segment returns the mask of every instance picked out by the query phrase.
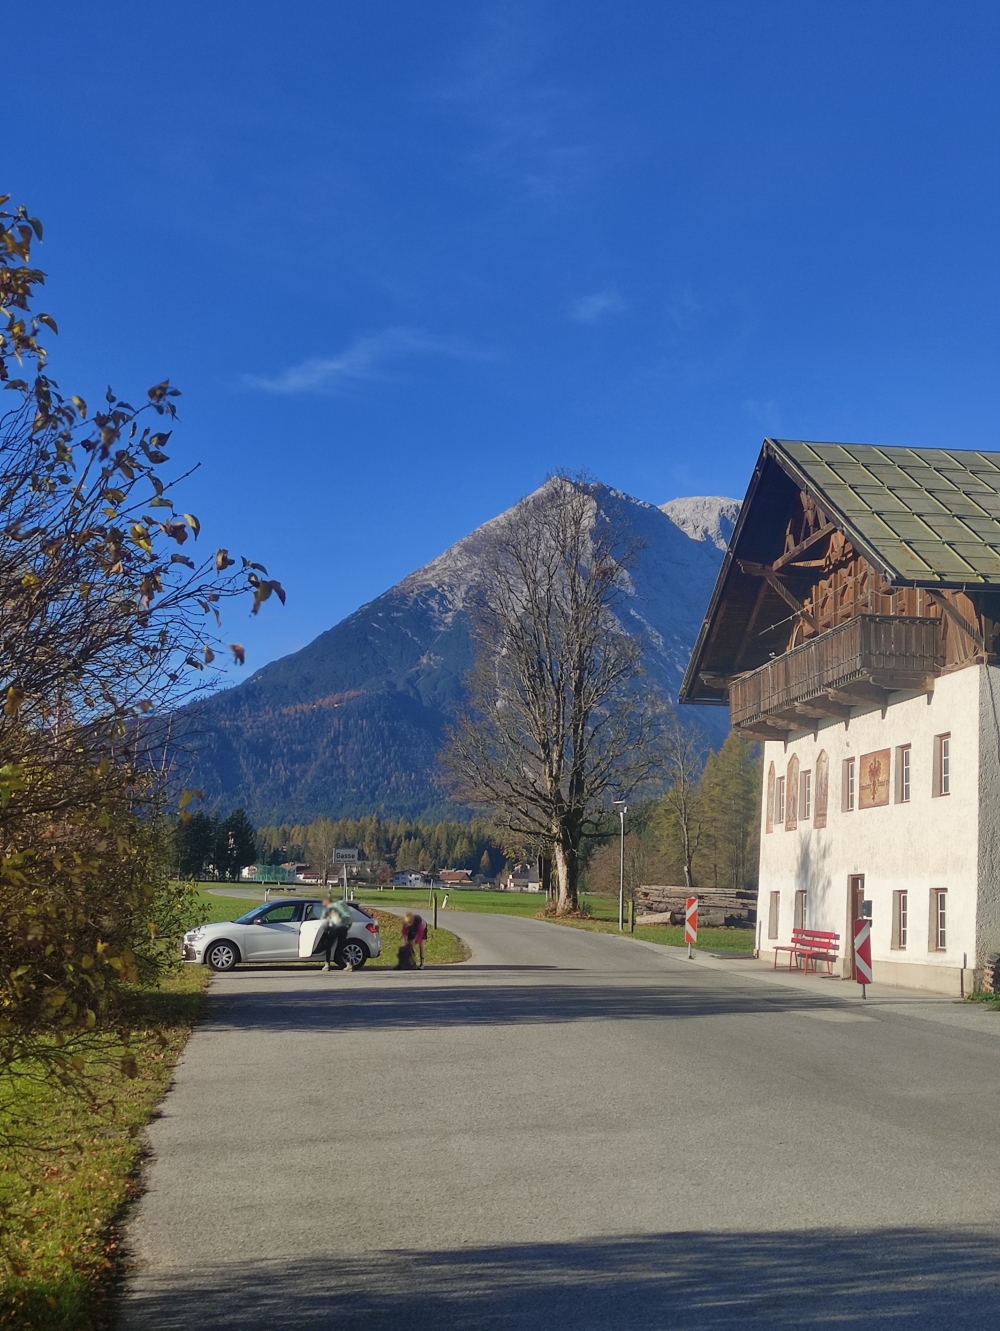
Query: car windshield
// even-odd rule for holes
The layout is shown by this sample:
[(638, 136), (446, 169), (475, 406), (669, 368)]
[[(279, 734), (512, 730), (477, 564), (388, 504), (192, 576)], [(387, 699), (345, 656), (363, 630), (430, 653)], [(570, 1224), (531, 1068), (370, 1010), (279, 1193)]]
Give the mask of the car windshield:
[(265, 905), (259, 905), (236, 919), (233, 923), (244, 924), (249, 924), (265, 909)]

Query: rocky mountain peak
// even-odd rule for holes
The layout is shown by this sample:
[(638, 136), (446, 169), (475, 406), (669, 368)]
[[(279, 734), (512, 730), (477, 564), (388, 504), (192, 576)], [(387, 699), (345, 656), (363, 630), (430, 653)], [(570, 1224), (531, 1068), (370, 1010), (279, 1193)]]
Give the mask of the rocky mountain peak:
[(658, 506), (676, 525), (695, 541), (711, 541), (718, 549), (725, 551), (740, 510), (740, 501), (720, 496), (697, 496), (674, 499)]

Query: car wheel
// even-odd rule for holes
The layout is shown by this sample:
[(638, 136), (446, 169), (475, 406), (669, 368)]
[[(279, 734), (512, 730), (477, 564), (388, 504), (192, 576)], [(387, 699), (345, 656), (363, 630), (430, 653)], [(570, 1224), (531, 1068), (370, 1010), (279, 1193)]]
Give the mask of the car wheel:
[(363, 943), (355, 939), (348, 939), (343, 945), (338, 955), (338, 965), (343, 967), (349, 964), (356, 970), (364, 966), (369, 957), (368, 949)]
[(212, 943), (206, 951), (205, 956), (206, 963), (212, 971), (223, 972), (233, 970), (239, 958), (236, 945), (225, 939)]

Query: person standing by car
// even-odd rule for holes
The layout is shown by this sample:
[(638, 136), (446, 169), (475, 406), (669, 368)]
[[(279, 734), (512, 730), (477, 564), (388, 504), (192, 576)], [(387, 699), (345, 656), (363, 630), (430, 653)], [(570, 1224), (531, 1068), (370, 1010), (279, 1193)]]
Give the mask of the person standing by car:
[[(331, 954), (335, 962), (336, 957), (347, 938), (353, 919), (350, 909), (346, 901), (333, 899), (328, 896), (324, 898), (322, 918), (326, 926), (322, 942), (326, 961), (321, 969), (328, 973), (331, 969)], [(353, 971), (353, 966), (348, 962), (343, 969), (348, 972)]]

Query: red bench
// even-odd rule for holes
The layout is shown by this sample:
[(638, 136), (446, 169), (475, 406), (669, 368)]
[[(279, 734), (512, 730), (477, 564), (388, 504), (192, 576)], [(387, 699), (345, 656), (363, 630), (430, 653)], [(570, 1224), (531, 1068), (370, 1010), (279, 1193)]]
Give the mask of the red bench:
[(790, 945), (775, 945), (773, 969), (776, 969), (778, 953), (786, 951), (790, 953), (788, 970), (802, 958), (804, 971), (808, 971), (810, 959), (814, 964), (821, 960), (827, 963), (828, 973), (832, 974), (832, 963), (838, 959), (839, 945), (839, 933), (801, 928), (793, 928)]

